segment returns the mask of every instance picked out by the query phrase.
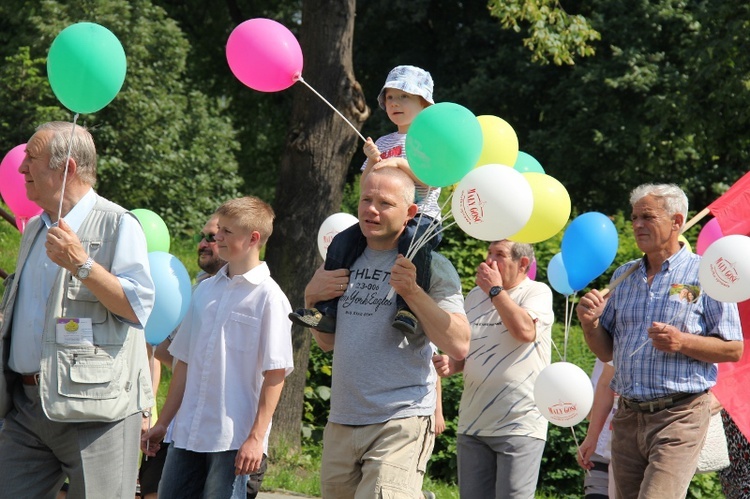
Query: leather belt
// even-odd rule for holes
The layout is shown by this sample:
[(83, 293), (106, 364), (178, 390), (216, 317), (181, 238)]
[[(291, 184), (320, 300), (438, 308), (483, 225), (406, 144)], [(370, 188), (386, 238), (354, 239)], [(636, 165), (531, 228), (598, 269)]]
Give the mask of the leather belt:
[(666, 397), (640, 402), (620, 396), (619, 403), (627, 408), (639, 412), (647, 412), (652, 413), (673, 407), (681, 403), (684, 403), (706, 393), (706, 390), (698, 393), (679, 393)]
[(23, 385), (35, 386), (39, 385), (40, 373), (35, 373), (33, 374), (29, 374), (19, 375), (21, 376), (21, 380)]

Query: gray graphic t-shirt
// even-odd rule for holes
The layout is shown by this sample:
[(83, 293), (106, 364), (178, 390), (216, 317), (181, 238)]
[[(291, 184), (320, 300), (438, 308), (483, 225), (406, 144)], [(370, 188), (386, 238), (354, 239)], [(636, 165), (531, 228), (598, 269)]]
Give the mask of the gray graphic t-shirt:
[[(391, 326), (396, 310), (395, 293), (389, 300), (390, 282), (390, 271), (396, 261), (397, 250), (378, 251), (367, 248), (351, 268), (349, 286), (339, 301), (334, 352), (330, 421), (342, 424), (359, 425), (379, 423), (390, 419), (433, 414), (435, 407), (435, 388), (436, 374), (431, 362), (432, 346), (426, 335), (419, 328), (416, 335), (407, 336)], [(458, 275), (448, 260), (433, 252), (430, 296), (448, 313), (463, 313), (463, 300)]]

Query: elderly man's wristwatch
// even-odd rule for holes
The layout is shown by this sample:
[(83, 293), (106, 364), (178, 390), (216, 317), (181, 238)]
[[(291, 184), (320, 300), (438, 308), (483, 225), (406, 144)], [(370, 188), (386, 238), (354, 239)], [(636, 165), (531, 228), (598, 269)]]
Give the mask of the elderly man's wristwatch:
[(495, 299), (493, 298), (497, 296), (505, 289), (501, 286), (494, 286), (492, 287), (491, 287), (488, 294), (489, 294), (490, 300)]
[(80, 266), (79, 266), (77, 271), (75, 275), (79, 280), (83, 280), (89, 277), (94, 261), (91, 257), (88, 257), (86, 261)]

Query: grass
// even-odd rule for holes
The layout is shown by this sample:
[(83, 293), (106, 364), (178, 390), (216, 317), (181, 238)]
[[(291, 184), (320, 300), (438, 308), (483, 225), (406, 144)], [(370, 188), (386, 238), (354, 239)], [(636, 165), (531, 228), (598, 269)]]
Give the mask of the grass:
[[(17, 253), (20, 243), (21, 235), (17, 228), (9, 223), (4, 219), (0, 219), (0, 248), (3, 248), (0, 252), (0, 269), (9, 274), (14, 273), (17, 257)], [(4, 290), (3, 279), (0, 279), (0, 296)], [(0, 207), (7, 212), (10, 212), (5, 204), (0, 203)]]

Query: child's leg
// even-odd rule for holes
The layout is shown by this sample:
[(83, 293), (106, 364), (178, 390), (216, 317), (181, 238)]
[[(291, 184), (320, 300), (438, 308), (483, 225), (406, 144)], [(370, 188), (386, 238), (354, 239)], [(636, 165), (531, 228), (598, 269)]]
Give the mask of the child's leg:
[[(416, 283), (426, 291), (429, 291), (431, 279), (431, 268), (432, 252), (442, 238), (439, 234), (428, 239), (412, 258), (412, 262), (416, 268)], [(412, 242), (416, 243), (426, 231), (433, 219), (427, 216), (421, 216), (417, 215), (414, 219), (410, 220), (404, 232), (399, 239), (399, 253), (406, 255)], [(409, 333), (415, 333), (418, 320), (401, 296), (396, 295), (397, 311), (393, 326), (402, 331)], [(440, 229), (440, 225), (429, 228), (433, 232)]]
[[(336, 235), (327, 249), (326, 259), (324, 265), (324, 270), (334, 270), (344, 268), (348, 269), (364, 251), (366, 247), (366, 241), (358, 224), (357, 223)], [(333, 299), (316, 303), (314, 307), (325, 316), (336, 318), (337, 306), (339, 297)]]
[[(363, 252), (366, 247), (367, 243), (358, 224), (356, 224), (336, 235), (328, 248), (324, 268), (326, 270), (348, 269)], [(322, 332), (329, 333), (335, 333), (335, 321), (339, 296), (332, 299), (316, 303), (313, 309), (299, 308), (288, 315), (291, 321), (298, 325), (315, 328)]]

